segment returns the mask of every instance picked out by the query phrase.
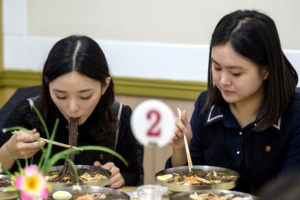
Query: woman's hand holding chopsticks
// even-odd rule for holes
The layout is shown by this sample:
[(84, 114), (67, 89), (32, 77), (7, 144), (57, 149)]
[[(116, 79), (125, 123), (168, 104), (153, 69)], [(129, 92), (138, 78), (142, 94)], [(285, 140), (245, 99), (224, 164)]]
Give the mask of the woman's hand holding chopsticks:
[[(33, 137), (32, 135), (25, 133), (18, 133), (20, 134), (15, 134), (1, 147), (0, 154), (0, 159), (4, 168), (9, 169), (10, 169), (15, 161), (15, 159), (23, 159), (30, 158), (37, 152), (42, 148), (40, 147), (45, 145), (46, 141), (41, 141), (37, 142)], [(34, 129), (30, 132), (37, 138), (41, 137), (40, 136), (36, 129)]]
[[(48, 143), (52, 143), (54, 145), (60, 146), (66, 148), (71, 148), (76, 149), (82, 151), (84, 150), (75, 146), (71, 146), (71, 145), (58, 142), (43, 138), (39, 137), (37, 137), (34, 135), (27, 134), (29, 135), (36, 141), (34, 142), (40, 143), (40, 141), (43, 141), (42, 145), (43, 144), (44, 146), (44, 142)], [(12, 132), (12, 134), (24, 134), (24, 132), (20, 131), (16, 131)]]
[(47, 143), (44, 141), (37, 141), (35, 140), (40, 138), (40, 136), (39, 131), (38, 133), (36, 129), (34, 129), (30, 132), (32, 132), (32, 135), (19, 131), (11, 137), (12, 141), (12, 145), (10, 145), (11, 152), (14, 152), (15, 157), (23, 159), (32, 157), (35, 153), (41, 149), (41, 146), (43, 146)]
[(174, 135), (169, 145), (175, 149), (180, 150), (185, 148), (184, 139), (184, 135), (185, 133), (188, 142), (189, 144), (192, 138), (192, 134), (191, 127), (188, 120), (187, 121), (186, 110), (183, 110), (180, 117), (177, 117), (175, 118), (176, 122), (176, 130)]
[(182, 110), (180, 117), (176, 117), (176, 126), (177, 128), (175, 132), (174, 136), (169, 144), (173, 149), (172, 164), (173, 167), (182, 166), (186, 164), (187, 162), (186, 150), (185, 146), (184, 135), (185, 134), (187, 141), (188, 145), (189, 144), (193, 136), (192, 135), (191, 127), (186, 115), (186, 110)]

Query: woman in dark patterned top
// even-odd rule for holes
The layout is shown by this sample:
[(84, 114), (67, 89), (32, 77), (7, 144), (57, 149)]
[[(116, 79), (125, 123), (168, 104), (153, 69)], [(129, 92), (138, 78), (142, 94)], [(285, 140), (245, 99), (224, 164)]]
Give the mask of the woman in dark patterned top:
[(195, 103), (195, 107), (190, 124), (186, 117), (186, 111), (182, 112), (181, 119), (177, 119), (178, 130), (171, 144), (173, 151), (172, 157), (166, 162), (166, 167), (173, 167), (185, 165), (187, 161), (182, 135), (184, 131), (190, 144), (190, 151), (192, 159), (194, 165), (208, 165), (229, 168), (239, 172), (240, 176), (237, 186), (233, 189), (249, 193), (256, 193), (268, 180), (294, 172), (300, 169), (300, 94), (295, 92), (298, 81), (298, 75), (294, 68), (283, 53), (275, 24), (273, 20), (265, 14), (252, 10), (238, 10), (223, 17), (217, 25), (213, 33), (210, 46), (208, 76), (208, 91), (201, 93)]
[[(40, 95), (34, 99), (35, 106), (39, 109), (51, 133), (56, 119), (60, 120), (54, 140), (63, 143), (68, 143), (68, 119), (73, 118), (78, 119), (78, 146), (91, 145), (100, 145), (113, 149), (124, 157), (130, 165), (127, 167), (117, 158), (108, 153), (96, 151), (83, 151), (76, 155), (74, 161), (76, 165), (92, 165), (102, 167), (111, 171), (112, 176), (108, 185), (112, 188), (118, 188), (124, 185), (136, 185), (139, 181), (141, 167), (142, 163), (138, 161), (138, 148), (136, 140), (132, 133), (130, 125), (130, 119), (132, 111), (129, 106), (125, 106), (115, 101), (113, 81), (111, 77), (105, 56), (100, 47), (95, 41), (88, 37), (74, 35), (62, 39), (55, 44), (51, 50), (44, 65), (42, 77), (42, 90)], [(39, 144), (29, 134), (22, 134), (12, 135), (10, 131), (0, 135), (0, 161), (3, 167), (12, 171), (18, 170), (14, 159), (21, 159), (23, 164), (25, 158), (30, 158), (29, 162), (37, 164), (41, 155)], [(32, 131), (33, 134), (38, 137), (46, 137), (43, 127), (35, 112), (31, 108), (28, 101), (24, 99), (15, 109), (5, 123), (3, 127), (22, 126)], [(53, 146), (52, 151), (52, 155), (64, 149), (58, 146)], [(121, 111), (120, 116), (120, 120), (118, 121), (118, 111)], [(61, 161), (56, 165), (62, 165), (65, 161)], [(46, 145), (42, 139), (39, 143)]]

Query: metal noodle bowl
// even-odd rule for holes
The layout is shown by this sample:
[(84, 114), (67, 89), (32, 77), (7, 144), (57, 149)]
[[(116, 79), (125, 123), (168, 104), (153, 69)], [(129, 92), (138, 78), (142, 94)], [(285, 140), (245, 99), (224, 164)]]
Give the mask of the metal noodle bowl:
[[(100, 193), (105, 195), (105, 199), (108, 200), (130, 200), (130, 196), (127, 194), (123, 192), (116, 189), (109, 188), (96, 186), (82, 186), (80, 191), (77, 190), (75, 191), (72, 190), (72, 187), (66, 187), (53, 190), (52, 192), (47, 199), (48, 200), (53, 200), (52, 194), (57, 191), (64, 191), (68, 192), (72, 194), (72, 196), (71, 200), (75, 200), (79, 197), (88, 194), (93, 196), (94, 194), (98, 194)], [(104, 198), (100, 198), (98, 199), (102, 199)]]
[[(235, 191), (225, 190), (195, 190), (197, 191), (193, 191), (181, 193), (176, 194), (171, 197), (170, 200), (183, 200), (181, 199), (189, 200), (193, 200), (190, 195), (200, 195), (211, 194), (211, 193), (219, 197), (222, 196), (226, 196), (226, 200), (233, 200), (237, 199), (242, 200), (257, 200), (257, 197), (250, 194)], [(206, 197), (204, 198), (208, 200), (211, 198), (206, 198)], [(197, 198), (200, 199), (202, 198)]]
[(10, 177), (8, 175), (0, 174), (0, 180), (3, 180), (0, 182), (5, 182), (9, 185), (4, 184), (5, 185), (1, 185), (2, 191), (0, 193), (0, 199), (3, 200), (16, 199), (18, 198), (18, 194), (17, 191), (12, 191), (6, 190), (8, 186), (11, 185)]
[[(103, 168), (94, 166), (86, 165), (75, 165), (78, 171), (83, 170), (87, 170), (94, 174), (100, 174), (106, 177), (107, 178), (102, 178), (98, 180), (83, 182), (81, 181), (79, 182), (80, 186), (106, 186), (108, 183), (111, 177), (111, 173), (110, 171)], [(52, 184), (52, 188), (54, 189), (58, 189), (64, 187), (71, 186), (69, 185), (73, 185), (76, 183), (68, 183), (62, 182), (48, 181)], [(58, 166), (51, 167), (50, 171), (51, 173), (56, 172), (58, 172), (59, 173), (64, 166), (62, 165)], [(79, 176), (81, 175), (83, 174), (79, 174)]]
[[(156, 173), (155, 177), (157, 184), (166, 187), (171, 191), (176, 192), (187, 192), (197, 190), (217, 189), (222, 190), (226, 190), (231, 189), (235, 187), (240, 176), (236, 171), (229, 169), (220, 167), (208, 166), (199, 166), (193, 166), (192, 172), (189, 172), (188, 167), (184, 166), (171, 168), (166, 169)], [(199, 173), (203, 173), (204, 178), (199, 177)], [(186, 175), (184, 180), (182, 174), (189, 174), (192, 176)], [(175, 180), (177, 176), (181, 176), (180, 179)], [(195, 173), (198, 173), (198, 176), (194, 176)], [(210, 176), (206, 181), (206, 176)], [(166, 180), (162, 180), (166, 177)]]

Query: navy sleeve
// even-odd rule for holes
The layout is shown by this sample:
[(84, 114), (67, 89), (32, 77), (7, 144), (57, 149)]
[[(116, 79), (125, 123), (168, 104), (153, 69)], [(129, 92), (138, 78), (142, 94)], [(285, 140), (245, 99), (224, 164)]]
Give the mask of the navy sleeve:
[(190, 122), (193, 135), (190, 146), (190, 152), (193, 164), (194, 165), (202, 165), (204, 164), (203, 157), (202, 138), (201, 135), (202, 129), (201, 131), (201, 126), (203, 126), (203, 124), (201, 125), (200, 117), (200, 113), (202, 109), (201, 107), (200, 100), (201, 96), (200, 94), (197, 100), (194, 105), (194, 110), (191, 118), (191, 122)]
[(165, 169), (170, 168), (172, 168), (171, 158), (173, 157), (169, 157), (166, 162), (165, 167)]
[(288, 148), (287, 152), (285, 156), (281, 170), (279, 174), (279, 176), (280, 176), (295, 172), (300, 170), (300, 118), (299, 116), (297, 121), (296, 119), (297, 124), (296, 122), (293, 132), (293, 135)]

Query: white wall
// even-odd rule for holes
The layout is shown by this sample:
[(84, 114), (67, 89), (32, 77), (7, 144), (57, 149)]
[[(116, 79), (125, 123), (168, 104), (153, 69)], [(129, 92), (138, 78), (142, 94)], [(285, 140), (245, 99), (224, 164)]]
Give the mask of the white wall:
[(112, 0), (3, 0), (4, 61), (4, 69), (41, 70), (47, 54), (54, 43), (61, 38), (71, 34), (84, 34), (92, 37), (99, 43), (107, 57), (113, 75), (117, 76), (182, 80), (206, 81), (208, 49), (211, 33), (219, 19), (226, 14), (237, 9), (256, 9), (266, 13), (275, 20), (285, 52), (300, 74), (300, 12), (298, 12), (300, 1), (296, 0), (283, 1), (265, 0), (230, 0), (226, 1), (216, 0), (128, 0), (124, 1)]

